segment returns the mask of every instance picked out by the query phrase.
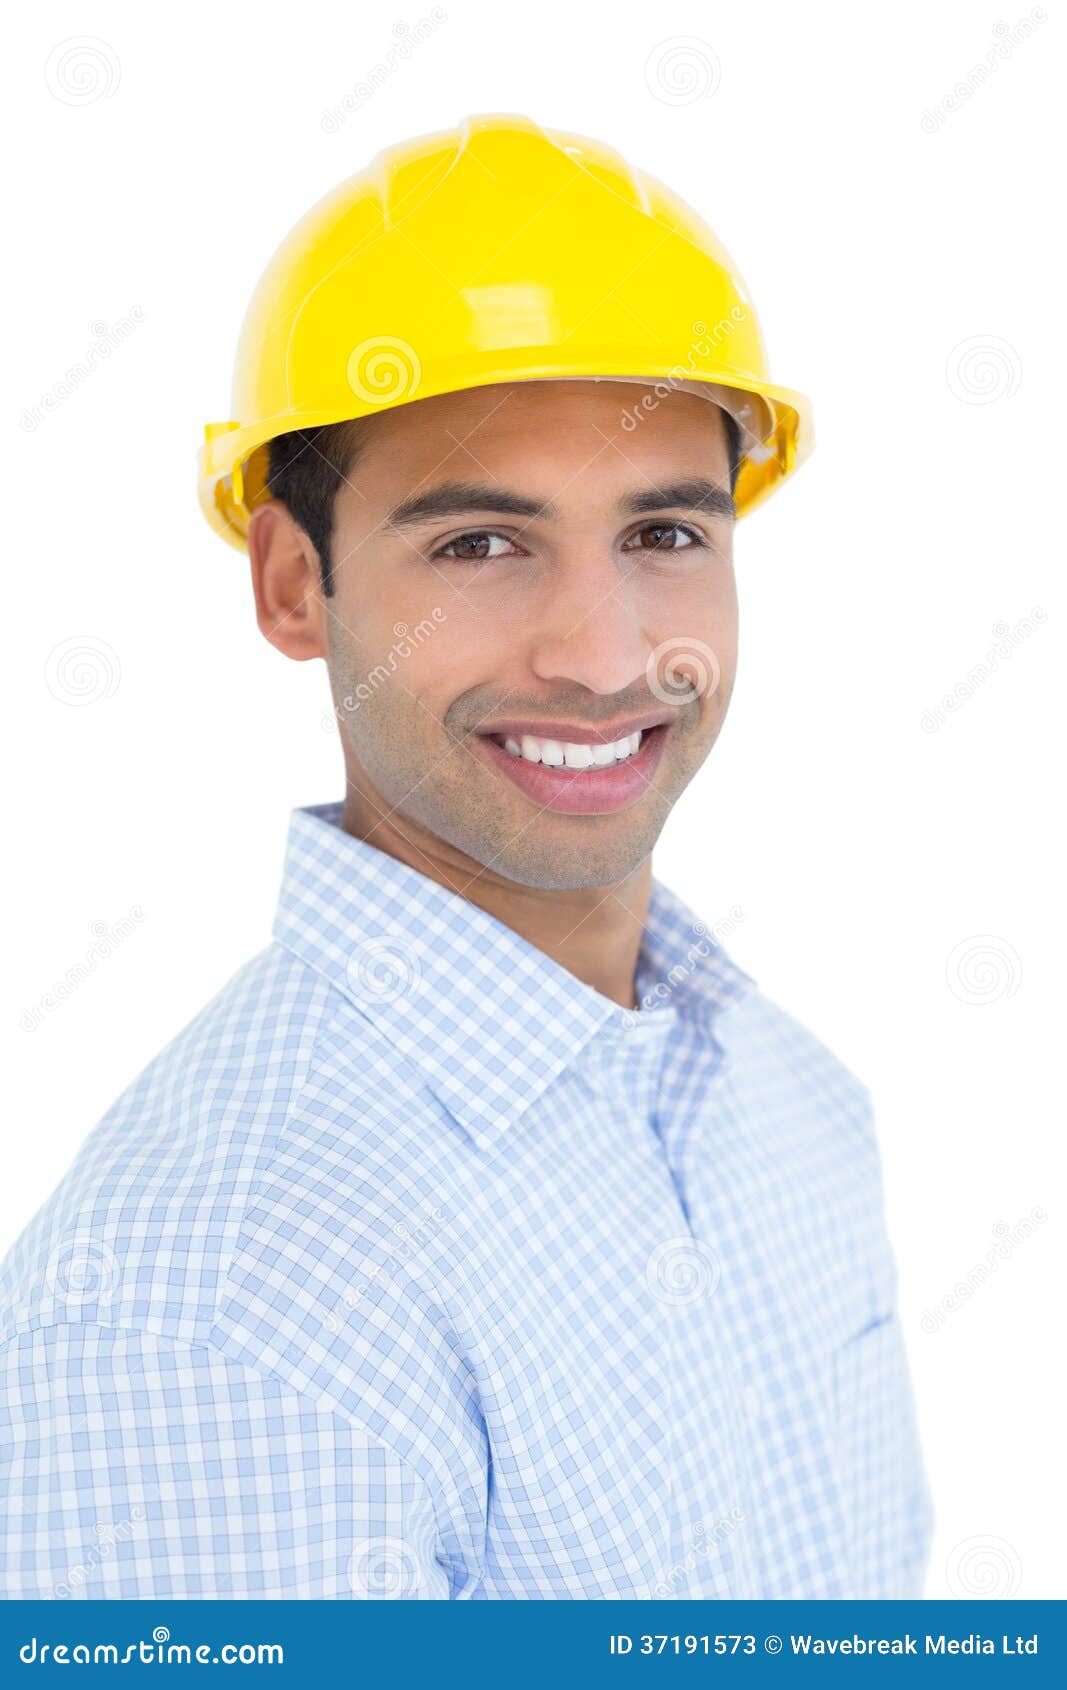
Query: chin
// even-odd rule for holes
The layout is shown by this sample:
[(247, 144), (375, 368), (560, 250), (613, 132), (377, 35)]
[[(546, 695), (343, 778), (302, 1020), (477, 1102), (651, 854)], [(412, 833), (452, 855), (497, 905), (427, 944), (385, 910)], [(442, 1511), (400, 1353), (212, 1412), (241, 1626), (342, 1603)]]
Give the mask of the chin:
[[(556, 819), (544, 836), (532, 841), (533, 827), (515, 847), (502, 843), (486, 852), (492, 872), (534, 890), (566, 892), (611, 887), (621, 884), (647, 861), (658, 836), (648, 837), (645, 829), (624, 839), (596, 839), (604, 818), (578, 816)], [(564, 838), (558, 820), (574, 823), (572, 840)]]

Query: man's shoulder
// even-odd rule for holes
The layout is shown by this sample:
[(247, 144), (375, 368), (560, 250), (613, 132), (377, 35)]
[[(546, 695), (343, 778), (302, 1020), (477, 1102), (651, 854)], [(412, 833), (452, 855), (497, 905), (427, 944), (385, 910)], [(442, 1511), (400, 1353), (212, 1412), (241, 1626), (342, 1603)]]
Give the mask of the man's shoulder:
[(239, 1236), (265, 1174), (281, 1155), (294, 1111), (314, 1078), (316, 1052), (327, 1038), (343, 999), (327, 982), (275, 941), (245, 964), (130, 1082), (83, 1142), (64, 1178), (0, 1263), (0, 1330), (44, 1320), (163, 1317), (169, 1329), (193, 1339), (209, 1324)]
[[(452, 1248), (439, 1201), (459, 1139), (389, 1045), (345, 994), (277, 943), (246, 964), (130, 1084), (87, 1139), (64, 1179), (0, 1264), (0, 1337), (9, 1367), (28, 1354), (82, 1355), (87, 1345), (141, 1344), (213, 1365), (269, 1378), (391, 1443), (414, 1450), (419, 1426), (439, 1422), (440, 1441), (461, 1444), (471, 1386), (464, 1365), (442, 1328), (435, 1287)], [(402, 1405), (390, 1383), (401, 1349), (406, 1389)]]
[(804, 1106), (817, 1113), (823, 1121), (870, 1140), (872, 1133), (872, 1098), (866, 1085), (826, 1042), (769, 995), (753, 986), (724, 1014), (719, 1035), (736, 1081), (758, 1095), (768, 1107), (779, 1103), (791, 1115)]
[(826, 1043), (770, 996), (734, 960), (717, 935), (719, 929), (711, 928), (671, 889), (655, 879), (643, 952), (647, 971), (660, 977), (649, 993), (650, 1002), (670, 1002), (677, 991), (682, 1009), (702, 1031), (711, 1030), (713, 1042), (723, 1050), (729, 1068), (751, 1096), (770, 1106), (776, 1097), (787, 1100), (792, 1108), (808, 1099), (858, 1126), (870, 1118), (870, 1098), (866, 1087)]
[(805, 1260), (804, 1287), (798, 1296), (817, 1326), (845, 1337), (892, 1309), (896, 1292), (896, 1267), (887, 1227), (882, 1160), (871, 1093), (849, 1066), (820, 1038), (774, 1000), (754, 989), (723, 1018), (722, 1041), (727, 1067), (725, 1112), (733, 1128), (749, 1203), (764, 1216), (780, 1247), (790, 1248)]

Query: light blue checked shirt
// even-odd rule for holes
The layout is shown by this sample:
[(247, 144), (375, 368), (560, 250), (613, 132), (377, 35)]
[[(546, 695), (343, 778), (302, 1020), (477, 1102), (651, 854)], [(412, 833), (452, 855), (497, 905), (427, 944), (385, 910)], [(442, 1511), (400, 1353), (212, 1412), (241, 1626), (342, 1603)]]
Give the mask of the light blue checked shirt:
[(838, 1060), (760, 993), (665, 887), (656, 882), (637, 975), (638, 1011), (624, 1011), (472, 904), (340, 829), (338, 805), (295, 811), (273, 939), (131, 1084), (88, 1139), (60, 1187), (9, 1253), (0, 1275), (0, 1591), (7, 1598), (858, 1598), (920, 1595), (932, 1515), (915, 1425), (868, 1096)]

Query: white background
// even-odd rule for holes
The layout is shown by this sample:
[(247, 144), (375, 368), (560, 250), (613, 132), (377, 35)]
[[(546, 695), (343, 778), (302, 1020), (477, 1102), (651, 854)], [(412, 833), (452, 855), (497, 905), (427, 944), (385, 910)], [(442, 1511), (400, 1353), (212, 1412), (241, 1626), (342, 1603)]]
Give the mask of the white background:
[[(743, 643), (741, 675), (724, 739), (669, 823), (655, 869), (710, 921), (743, 911), (727, 943), (738, 961), (857, 1070), (876, 1095), (905, 1322), (939, 1524), (927, 1594), (1063, 1595), (1062, 1441), (1063, 1071), (1063, 529), (1062, 23), (1053, 15), (911, 0), (878, 13), (843, 4), (510, 7), (483, 0), (446, 0), (439, 23), (362, 102), (355, 91), (432, 6), (265, 5), (56, 5), (20, 18), (17, 56), (9, 39), (7, 332), (6, 711), (13, 757), (8, 818), (7, 1157), (0, 1198), (0, 1249), (44, 1200), (100, 1114), (143, 1065), (268, 937), (289, 807), (340, 795), (342, 780), (323, 666), (287, 664), (255, 631), (246, 563), (207, 529), (194, 498), (195, 455), (205, 421), (227, 417), (234, 340), (249, 292), (275, 244), (308, 206), (387, 143), (487, 110), (528, 112), (543, 124), (604, 138), (692, 201), (734, 254), (761, 314), (776, 380), (813, 396), (819, 445), (812, 461), (737, 533)], [(40, 1007), (101, 936), (114, 943), (58, 1007)], [(1011, 653), (980, 674), (998, 629)], [(973, 1271), (1001, 1243), (986, 1282)]]

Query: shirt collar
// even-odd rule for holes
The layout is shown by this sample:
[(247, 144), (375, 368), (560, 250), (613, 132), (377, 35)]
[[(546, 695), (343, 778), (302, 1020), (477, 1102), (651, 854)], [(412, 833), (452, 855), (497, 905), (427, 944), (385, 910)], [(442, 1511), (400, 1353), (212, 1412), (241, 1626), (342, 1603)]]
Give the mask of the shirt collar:
[[(433, 1093), (476, 1143), (489, 1144), (527, 1109), (610, 1021), (623, 1025), (634, 1016), (577, 978), (510, 928), (463, 897), (340, 828), (340, 802), (296, 809), (291, 816), (284, 874), (273, 931), (275, 939), (330, 981), (422, 1074)], [(693, 1007), (699, 1014), (715, 1013), (751, 982), (709, 938), (706, 928), (665, 888), (655, 881), (637, 976), (638, 1002), (644, 1009)]]
[(708, 1028), (717, 1015), (755, 987), (755, 981), (733, 961), (713, 935), (707, 923), (692, 912), (683, 901), (653, 877), (649, 908), (635, 980), (636, 999), (642, 1009), (673, 1003), (688, 1017), (701, 1020)]

